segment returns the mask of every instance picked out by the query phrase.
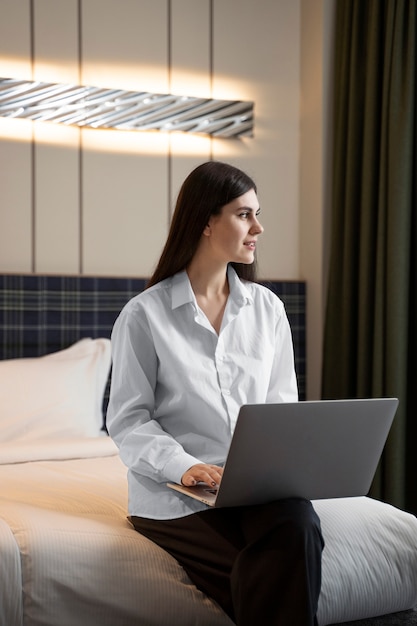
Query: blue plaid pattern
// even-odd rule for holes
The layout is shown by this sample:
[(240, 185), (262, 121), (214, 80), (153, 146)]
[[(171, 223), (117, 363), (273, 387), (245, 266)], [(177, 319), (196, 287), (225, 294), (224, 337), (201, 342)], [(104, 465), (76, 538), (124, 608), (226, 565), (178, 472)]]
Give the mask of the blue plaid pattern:
[[(5, 359), (40, 356), (63, 349), (82, 338), (89, 337), (94, 338), (105, 337), (109, 338), (116, 317), (127, 301), (145, 288), (146, 279), (112, 278), (101, 277), (95, 278), (80, 276), (68, 277), (33, 275), (0, 275), (0, 359)], [(293, 335), (296, 369), (301, 399), (305, 399), (306, 307), (306, 287), (303, 281), (272, 281), (264, 284), (280, 297), (285, 304)]]

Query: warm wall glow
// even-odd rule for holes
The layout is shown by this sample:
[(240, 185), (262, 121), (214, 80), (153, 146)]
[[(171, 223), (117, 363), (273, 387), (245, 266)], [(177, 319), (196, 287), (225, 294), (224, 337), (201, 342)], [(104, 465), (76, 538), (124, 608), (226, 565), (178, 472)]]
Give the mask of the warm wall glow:
[(61, 126), (39, 122), (33, 122), (34, 134), (34, 138), (37, 143), (39, 143), (60, 146), (74, 147), (79, 145), (80, 137), (80, 133), (79, 129), (73, 127)]
[(192, 73), (186, 70), (187, 69), (176, 68), (174, 74), (171, 78), (170, 91), (179, 95), (192, 95), (196, 97), (211, 98), (211, 86), (209, 78), (207, 74)]
[(253, 155), (256, 149), (248, 139), (243, 137), (238, 139), (230, 140), (215, 138), (212, 139), (213, 151), (217, 159), (230, 160), (236, 159), (237, 156), (241, 157), (249, 154), (249, 153)]
[(210, 153), (211, 138), (207, 137), (181, 133), (170, 133), (170, 143), (172, 151), (178, 156), (188, 156), (192, 157), (200, 154), (205, 155)]
[(169, 80), (167, 68), (156, 65), (145, 65), (138, 67), (138, 65), (126, 63), (122, 65), (111, 63), (102, 63), (95, 61), (94, 64), (84, 63), (82, 67), (80, 82), (106, 88), (113, 88), (136, 91), (147, 91), (159, 93), (167, 93), (169, 89)]
[(30, 142), (34, 139), (38, 143), (72, 147), (79, 143), (79, 129), (72, 127), (58, 126), (54, 124), (48, 124), (21, 119), (12, 119), (0, 118), (0, 139), (18, 141)]
[(0, 57), (0, 76), (12, 76), (18, 79), (25, 80), (32, 80), (32, 70), (31, 63), (28, 57), (24, 58), (14, 57), (15, 58), (5, 57)]
[(196, 73), (176, 67), (174, 81), (175, 90), (169, 83), (168, 69), (155, 65), (150, 65), (138, 67), (131, 64), (119, 65), (111, 63), (102, 63), (96, 62), (90, 65), (85, 63), (81, 69), (81, 77), (78, 67), (75, 63), (55, 63), (38, 59), (33, 69), (28, 58), (13, 58), (1, 57), (0, 62), (0, 76), (8, 76), (25, 80), (37, 80), (45, 82), (81, 82), (85, 84), (93, 84), (100, 87), (139, 91), (149, 91), (159, 93), (166, 93), (170, 90), (174, 91), (180, 95), (192, 95), (205, 98), (232, 99), (250, 100), (255, 98), (253, 91), (247, 82), (238, 80), (232, 76), (221, 76), (217, 74), (213, 93), (210, 92), (211, 87), (208, 75)]
[[(24, 80), (36, 80), (44, 82), (80, 82), (92, 84), (106, 88), (110, 87), (129, 90), (151, 91), (161, 93), (167, 92), (169, 88), (168, 72), (166, 67), (151, 65), (138, 67), (137, 65), (127, 63), (123, 65), (96, 62), (92, 64), (84, 63), (80, 71), (76, 62), (59, 61), (59, 63), (38, 58), (33, 68), (29, 58), (9, 57), (0, 57), (0, 76), (8, 76)], [(190, 84), (194, 78), (190, 77)]]
[(93, 84), (100, 87), (139, 91), (149, 91), (159, 93), (166, 93), (170, 90), (181, 95), (192, 95), (205, 98), (252, 100), (254, 95), (251, 85), (232, 76), (224, 76), (216, 75), (215, 85), (211, 94), (211, 86), (207, 75), (203, 75), (176, 68), (173, 81), (175, 88), (169, 85), (169, 78), (166, 68), (150, 65), (139, 68), (133, 65), (100, 64), (96, 62), (92, 65), (84, 64), (80, 73), (76, 64), (54, 63), (37, 59), (33, 72), (29, 59), (1, 57), (0, 62), (0, 76), (8, 76), (25, 80), (37, 80), (45, 82), (81, 82), (85, 84)]
[[(79, 71), (78, 66), (74, 63), (59, 62), (59, 64), (54, 64), (37, 59), (34, 69), (33, 76), (33, 80), (44, 82), (57, 83), (79, 83)], [(13, 76), (13, 74), (3, 74), (3, 76)]]
[(216, 75), (216, 77), (213, 85), (213, 89), (211, 97), (225, 99), (234, 99), (256, 101), (256, 87), (251, 83), (236, 79), (236, 77)]
[(82, 143), (83, 149), (105, 152), (132, 154), (167, 155), (169, 133), (160, 132), (134, 133), (114, 130), (82, 129)]
[(33, 137), (38, 143), (71, 147), (79, 144), (81, 132), (83, 148), (96, 151), (126, 154), (137, 154), (166, 155), (170, 146), (177, 156), (191, 156), (209, 153), (211, 139), (207, 137), (177, 133), (150, 132), (146, 133), (130, 133), (114, 130), (110, 131), (106, 130), (81, 129), (53, 124), (20, 119), (12, 119), (0, 118), (0, 139), (31, 142)]
[(33, 122), (29, 120), (19, 119), (12, 119), (0, 118), (0, 139), (23, 141), (32, 141)]
[(180, 133), (148, 132), (149, 133), (128, 133), (116, 130), (110, 131), (104, 130), (82, 129), (82, 144), (84, 149), (106, 152), (129, 154), (167, 155), (169, 150), (172, 149), (176, 156), (192, 156), (209, 153), (210, 148), (211, 137), (202, 137)]

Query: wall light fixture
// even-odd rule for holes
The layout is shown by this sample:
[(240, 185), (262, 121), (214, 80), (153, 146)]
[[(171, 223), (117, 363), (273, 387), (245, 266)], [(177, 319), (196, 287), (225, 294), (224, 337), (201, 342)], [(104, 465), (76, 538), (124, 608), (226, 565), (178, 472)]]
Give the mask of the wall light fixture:
[(143, 131), (150, 130), (191, 132), (220, 137), (234, 138), (253, 135), (253, 103), (249, 102), (201, 98), (168, 94), (157, 94), (146, 92), (137, 92), (95, 87), (21, 80), (10, 78), (0, 78), (0, 117), (24, 118), (93, 128)]

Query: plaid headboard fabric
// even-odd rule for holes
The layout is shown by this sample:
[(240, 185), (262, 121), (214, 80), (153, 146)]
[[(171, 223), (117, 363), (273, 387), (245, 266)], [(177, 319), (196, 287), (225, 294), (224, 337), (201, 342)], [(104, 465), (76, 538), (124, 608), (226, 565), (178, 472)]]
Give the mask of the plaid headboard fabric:
[[(39, 356), (60, 350), (85, 337), (109, 337), (115, 320), (121, 309), (128, 300), (145, 288), (146, 279), (69, 276), (17, 275), (0, 275), (0, 359), (4, 359)], [(296, 369), (301, 399), (305, 399), (306, 305), (306, 284), (301, 281), (276, 281), (264, 283), (284, 301), (291, 326), (293, 335)]]

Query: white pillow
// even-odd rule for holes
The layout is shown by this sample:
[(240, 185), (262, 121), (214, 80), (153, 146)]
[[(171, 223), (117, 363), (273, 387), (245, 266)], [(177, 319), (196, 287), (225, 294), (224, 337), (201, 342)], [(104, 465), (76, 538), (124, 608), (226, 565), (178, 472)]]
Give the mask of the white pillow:
[(110, 339), (101, 339), (84, 339), (61, 351), (37, 358), (25, 358), (0, 361), (0, 443), (16, 441), (32, 441), (54, 438), (94, 437), (99, 435), (103, 424), (102, 403), (111, 363)]

